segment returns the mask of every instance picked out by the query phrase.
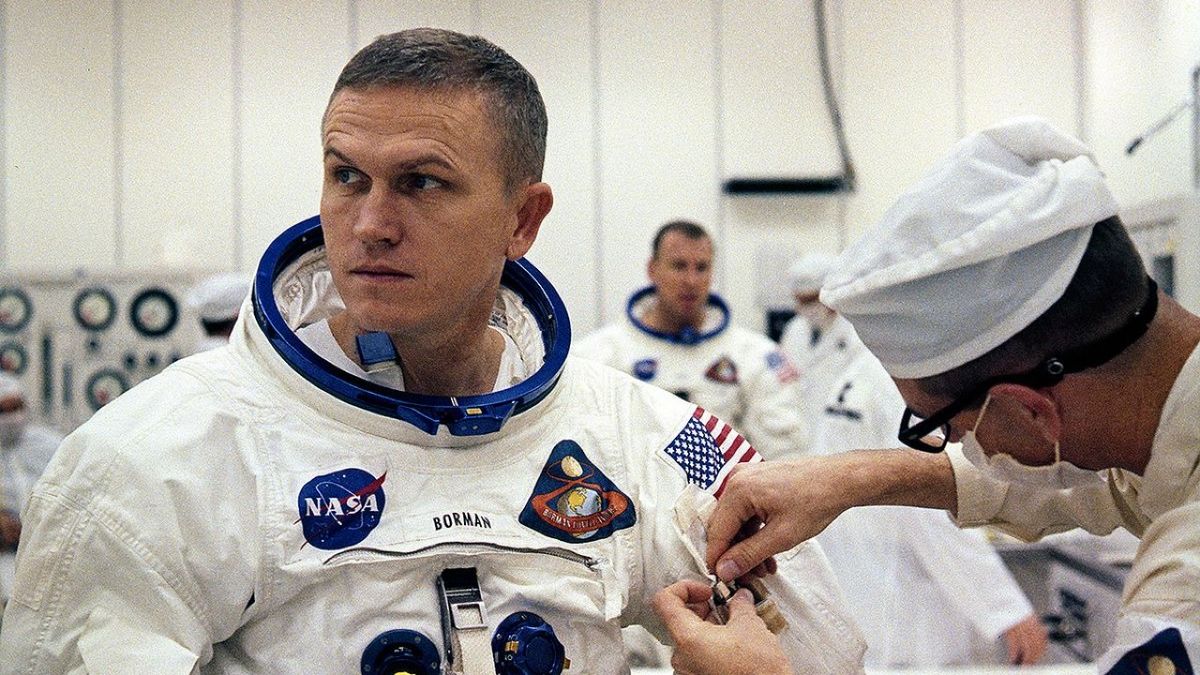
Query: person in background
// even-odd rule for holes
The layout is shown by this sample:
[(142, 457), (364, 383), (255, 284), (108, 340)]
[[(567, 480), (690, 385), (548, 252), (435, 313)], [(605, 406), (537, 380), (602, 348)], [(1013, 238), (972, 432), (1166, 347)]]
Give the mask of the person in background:
[(228, 343), (230, 335), (238, 317), (241, 306), (250, 291), (251, 280), (249, 274), (229, 273), (222, 273), (207, 277), (192, 288), (187, 295), (186, 304), (198, 315), (204, 335), (196, 346), (193, 353), (198, 353), (219, 347)]
[(850, 323), (820, 302), (818, 294), (823, 281), (835, 267), (837, 256), (823, 253), (809, 253), (796, 260), (788, 270), (787, 281), (795, 302), (795, 316), (786, 324), (780, 337), (780, 348), (791, 359), (799, 373), (796, 382), (801, 398), (800, 410), (805, 417), (810, 431), (818, 421), (821, 414), (827, 387), (864, 348)]
[(22, 531), (21, 513), (34, 487), (63, 439), (62, 435), (48, 428), (30, 423), (25, 388), (19, 379), (8, 373), (0, 373), (0, 617), (11, 594), (16, 554)]
[[(862, 451), (793, 460), (735, 473), (708, 524), (708, 565), (726, 579), (817, 534), (845, 510), (864, 505), (910, 505), (947, 510), (961, 526), (990, 525), (1026, 541), (1079, 527), (1097, 535), (1124, 528), (1142, 540), (1126, 579), (1113, 642), (1095, 665), (1105, 675), (1194, 672), (1200, 660), (1200, 339), (1200, 318), (1161, 291), (1149, 276), (1119, 216), (1117, 204), (1088, 148), (1037, 117), (1011, 119), (965, 138), (889, 210), (874, 231), (848, 249), (822, 291), (821, 300), (847, 317), (896, 384), (906, 404), (898, 437), (909, 449)], [(751, 621), (742, 638), (754, 640), (754, 652), (723, 656), (731, 631), (707, 629), (683, 602), (696, 594), (682, 582), (665, 590), (656, 605), (667, 624), (686, 634), (680, 661), (705, 664), (696, 673), (722, 673), (749, 659), (774, 659), (775, 649)], [(762, 519), (763, 527), (745, 537), (745, 523)]]
[(806, 444), (806, 430), (794, 381), (798, 372), (788, 357), (767, 337), (731, 323), (730, 311), (723, 299), (711, 291), (714, 256), (713, 240), (698, 223), (677, 219), (662, 225), (654, 236), (647, 272), (651, 285), (635, 292), (629, 299), (625, 319), (610, 324), (581, 339), (573, 348), (573, 354), (604, 363), (678, 395), (738, 428), (759, 453), (767, 458), (803, 450)]
[[(1002, 639), (1008, 664), (1037, 664), (1047, 648), (1047, 635), (1027, 598), (981, 530), (959, 530), (943, 512), (902, 506), (873, 506), (845, 511), (815, 538), (822, 546), (846, 596), (848, 607), (867, 638), (866, 666), (877, 668), (925, 668), (995, 662), (997, 641)], [(812, 431), (812, 451), (828, 454), (859, 448), (887, 447), (895, 437), (895, 422), (905, 403), (878, 360), (861, 344), (852, 351), (857, 355), (821, 387), (826, 393)]]

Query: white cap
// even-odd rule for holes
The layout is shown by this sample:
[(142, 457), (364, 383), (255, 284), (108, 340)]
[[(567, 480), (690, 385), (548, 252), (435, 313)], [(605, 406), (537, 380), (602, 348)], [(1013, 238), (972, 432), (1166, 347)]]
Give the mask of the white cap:
[(894, 378), (914, 379), (943, 373), (983, 355), (1024, 329), (1060, 298), (1075, 273), (1095, 223), (1117, 214), (1117, 205), (1087, 147), (1036, 117), (1011, 119), (965, 138), (887, 211), (876, 228), (847, 249), (822, 290), (821, 301), (850, 320), (861, 338)]
[(6, 372), (0, 372), (0, 398), (5, 398), (15, 396), (24, 399), (25, 395), (25, 390), (22, 381), (10, 373)]
[(243, 301), (250, 291), (251, 279), (248, 275), (226, 273), (208, 277), (193, 288), (188, 295), (187, 304), (198, 313), (201, 320), (210, 322), (229, 321), (236, 319)]
[(788, 270), (787, 275), (788, 284), (792, 293), (806, 293), (818, 291), (822, 286), (826, 278), (836, 265), (838, 259), (836, 255), (821, 253), (811, 253), (803, 256), (795, 261)]

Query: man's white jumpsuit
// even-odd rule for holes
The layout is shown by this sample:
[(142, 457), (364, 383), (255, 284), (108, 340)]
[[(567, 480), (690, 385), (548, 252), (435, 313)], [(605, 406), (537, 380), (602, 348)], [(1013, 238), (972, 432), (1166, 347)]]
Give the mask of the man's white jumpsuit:
[(1180, 371), (1164, 405), (1149, 459), (1142, 476), (1114, 468), (1102, 473), (1107, 481), (1066, 490), (1053, 490), (997, 481), (985, 476), (952, 446), (947, 452), (953, 466), (958, 496), (957, 521), (964, 525), (989, 524), (1025, 540), (1080, 527), (1095, 534), (1107, 534), (1121, 526), (1142, 540), (1126, 580), (1114, 644), (1098, 661), (1099, 672), (1120, 675), (1148, 672), (1194, 672), (1200, 665), (1200, 348), (1196, 349)]
[(635, 292), (628, 303), (627, 320), (605, 326), (574, 344), (572, 353), (611, 366), (701, 406), (742, 431), (760, 453), (769, 458), (806, 450), (807, 428), (800, 412), (801, 402), (794, 385), (797, 372), (789, 358), (766, 336), (729, 323), (729, 309), (717, 295), (711, 293), (704, 323), (700, 330), (670, 335), (650, 329), (640, 319), (655, 297), (652, 287)]
[[(1009, 629), (1032, 614), (1033, 608), (991, 545), (978, 530), (959, 530), (943, 511), (899, 506), (871, 506), (846, 510), (816, 538), (826, 552), (847, 598), (847, 605), (864, 632), (868, 643), (866, 665), (877, 668), (930, 667), (968, 664), (993, 657), (995, 641)], [(906, 404), (879, 361), (859, 343), (853, 350), (859, 355), (844, 365), (840, 375), (824, 382), (825, 398), (811, 444), (815, 453), (828, 454), (863, 448), (883, 448), (896, 443), (897, 424)]]
[[(598, 364), (568, 358), (557, 385), (536, 406), (511, 418), (499, 432), (476, 436), (428, 435), (412, 425), (335, 398), (281, 358), (248, 301), (229, 346), (185, 359), (114, 401), (66, 440), (29, 505), (13, 600), (0, 637), (0, 671), (7, 673), (358, 673), (372, 641), (389, 630), (417, 631), (436, 645), (444, 672), (494, 673), (489, 653), (478, 659), (505, 618), (534, 614), (551, 626), (570, 663), (568, 673), (624, 673), (620, 625), (641, 622), (666, 639), (648, 604), (655, 591), (681, 578), (702, 578), (701, 515), (735, 463), (753, 459), (753, 450), (732, 446), (737, 434), (694, 406)], [(781, 574), (768, 582), (790, 625), (782, 638), (797, 672), (859, 673), (863, 644), (843, 613), (827, 563), (814, 543), (781, 562)], [(274, 281), (274, 298), (292, 328), (321, 319), (340, 307), (318, 248)], [(439, 579), (446, 570), (474, 569), (482, 607), (467, 607), (462, 629), (443, 627)], [(511, 291), (503, 290), (492, 320), (532, 359), (541, 343), (537, 324)], [(464, 653), (454, 658), (449, 643), (461, 641)]]
[(826, 329), (814, 332), (814, 328), (805, 317), (797, 315), (786, 324), (780, 337), (780, 349), (790, 358), (798, 373), (796, 383), (801, 401), (800, 407), (810, 432), (820, 421), (825, 403), (827, 388), (833, 380), (841, 376), (845, 370), (866, 348), (858, 337), (849, 321), (838, 314)]

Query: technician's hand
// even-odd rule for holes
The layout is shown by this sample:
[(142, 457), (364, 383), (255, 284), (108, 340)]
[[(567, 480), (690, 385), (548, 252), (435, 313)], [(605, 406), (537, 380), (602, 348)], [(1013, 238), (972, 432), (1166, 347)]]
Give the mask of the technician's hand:
[(17, 514), (8, 510), (0, 510), (0, 550), (9, 551), (16, 550), (21, 532), (21, 526), (19, 518)]
[(1047, 648), (1047, 632), (1036, 615), (1032, 614), (1006, 631), (1004, 635), (1007, 646), (1009, 663), (1016, 665), (1036, 664), (1042, 658)]
[(670, 663), (677, 675), (791, 675), (791, 670), (777, 638), (757, 615), (750, 592), (743, 588), (730, 599), (728, 624), (722, 625), (707, 622), (710, 610), (708, 602), (712, 592), (707, 584), (685, 579), (658, 592), (653, 601), (654, 610), (664, 622), (676, 646)]
[[(804, 458), (738, 465), (734, 470), (707, 526), (707, 565), (724, 581), (733, 580), (754, 569), (775, 554), (789, 550), (820, 532), (845, 509), (838, 491), (838, 473), (831, 467), (836, 456)], [(751, 534), (746, 531), (745, 524), (762, 522), (762, 528)]]

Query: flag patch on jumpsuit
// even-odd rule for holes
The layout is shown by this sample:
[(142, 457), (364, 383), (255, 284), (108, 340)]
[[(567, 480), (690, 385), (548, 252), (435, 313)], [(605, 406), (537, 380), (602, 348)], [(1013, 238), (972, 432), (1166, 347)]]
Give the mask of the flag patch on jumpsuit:
[(684, 471), (688, 481), (715, 496), (719, 497), (732, 470), (738, 463), (762, 461), (750, 443), (728, 425), (698, 406), (691, 418), (665, 451)]

